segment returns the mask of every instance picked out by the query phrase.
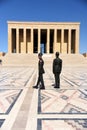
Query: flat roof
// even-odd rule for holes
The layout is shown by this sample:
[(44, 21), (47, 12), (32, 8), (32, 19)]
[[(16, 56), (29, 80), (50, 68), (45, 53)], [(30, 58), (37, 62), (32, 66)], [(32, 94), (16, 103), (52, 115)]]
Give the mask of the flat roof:
[(24, 24), (37, 25), (50, 25), (48, 24), (53, 25), (79, 25), (81, 23), (79, 22), (27, 22), (13, 21), (7, 21), (8, 24)]

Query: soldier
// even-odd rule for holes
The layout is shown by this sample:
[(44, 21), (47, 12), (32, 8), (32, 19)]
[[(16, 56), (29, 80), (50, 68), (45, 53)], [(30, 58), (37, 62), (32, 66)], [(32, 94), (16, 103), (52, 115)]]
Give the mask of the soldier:
[(0, 63), (2, 66), (2, 60), (0, 58)]
[(44, 66), (44, 62), (42, 58), (42, 53), (39, 53), (38, 56), (39, 60), (38, 65), (38, 78), (36, 86), (33, 86), (33, 88), (38, 88), (39, 83), (41, 82), (41, 86), (40, 89), (45, 89), (43, 78), (43, 74), (45, 73), (43, 66)]
[(60, 88), (60, 75), (62, 68), (62, 61), (59, 57), (59, 52), (56, 52), (55, 56), (57, 57), (53, 60), (53, 73), (55, 77), (55, 87), (53, 88)]

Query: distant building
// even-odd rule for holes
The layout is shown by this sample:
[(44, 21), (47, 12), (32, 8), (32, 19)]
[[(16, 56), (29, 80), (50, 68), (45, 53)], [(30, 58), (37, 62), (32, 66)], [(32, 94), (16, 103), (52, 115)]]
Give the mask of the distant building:
[(65, 54), (72, 53), (79, 53), (79, 31), (80, 23), (74, 22), (55, 22), (10, 22), (9, 20), (8, 25), (8, 52), (11, 53), (37, 53), (39, 52), (51, 54), (49, 53), (56, 53), (54, 52), (59, 51), (61, 53), (67, 53)]

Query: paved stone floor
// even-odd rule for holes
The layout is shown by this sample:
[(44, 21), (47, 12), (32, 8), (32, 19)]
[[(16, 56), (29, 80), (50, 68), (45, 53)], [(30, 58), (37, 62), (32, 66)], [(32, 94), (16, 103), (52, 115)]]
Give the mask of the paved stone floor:
[(54, 75), (52, 74), (51, 67), (49, 66), (45, 67), (45, 69), (44, 80), (46, 89), (44, 90), (37, 89), (33, 89), (32, 86), (35, 85), (37, 77), (37, 68), (32, 67), (2, 67), (1, 65), (0, 70), (0, 130), (87, 130), (87, 68), (86, 66), (68, 67), (63, 67), (62, 73), (60, 77), (61, 79), (61, 84), (60, 89), (55, 89), (54, 86)]

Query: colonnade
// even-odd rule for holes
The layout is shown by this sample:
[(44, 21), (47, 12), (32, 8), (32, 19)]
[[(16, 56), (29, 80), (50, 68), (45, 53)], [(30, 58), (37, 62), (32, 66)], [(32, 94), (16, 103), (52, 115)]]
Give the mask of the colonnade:
[(40, 53), (38, 52), (42, 51), (41, 45), (43, 44), (43, 52), (46, 53), (56, 53), (54, 52), (59, 51), (61, 53), (78, 53), (79, 51), (79, 30), (77, 27), (76, 29), (70, 28), (49, 28), (51, 27), (43, 28), (37, 28), (19, 27), (10, 27), (12, 28), (8, 28), (8, 51), (11, 53)]

